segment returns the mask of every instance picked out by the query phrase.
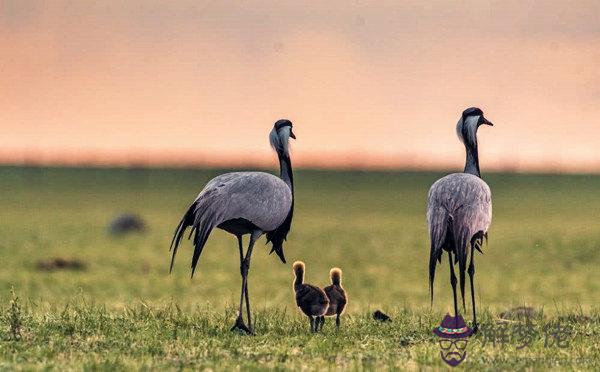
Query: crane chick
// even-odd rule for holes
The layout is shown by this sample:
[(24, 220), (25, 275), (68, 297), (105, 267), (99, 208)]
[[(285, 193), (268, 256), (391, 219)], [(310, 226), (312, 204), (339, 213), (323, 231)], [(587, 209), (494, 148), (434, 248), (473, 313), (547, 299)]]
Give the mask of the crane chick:
[(309, 318), (310, 322), (311, 332), (319, 332), (319, 324), (318, 319), (326, 313), (329, 305), (329, 300), (324, 290), (316, 286), (304, 283), (305, 264), (301, 261), (296, 261), (293, 265), (293, 272), (295, 276), (293, 286), (295, 293), (297, 305), (305, 315)]
[(340, 315), (344, 312), (347, 302), (347, 297), (344, 289), (342, 286), (342, 270), (338, 268), (332, 268), (330, 271), (330, 275), (331, 285), (324, 288), (324, 290), (329, 300), (329, 306), (325, 314), (319, 318), (319, 324), (322, 329), (325, 321), (325, 316), (331, 317), (336, 316), (336, 326), (339, 330), (340, 322)]

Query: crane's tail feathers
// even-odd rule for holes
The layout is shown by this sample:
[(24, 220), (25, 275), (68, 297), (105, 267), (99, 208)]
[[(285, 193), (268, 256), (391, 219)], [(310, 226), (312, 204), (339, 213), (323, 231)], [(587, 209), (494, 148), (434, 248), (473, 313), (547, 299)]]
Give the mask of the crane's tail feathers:
[[(176, 254), (180, 243), (185, 231), (189, 226), (193, 226), (194, 220), (194, 214), (196, 206), (196, 202), (194, 202), (188, 209), (182, 218), (175, 230), (170, 247), (170, 251), (172, 251), (172, 257), (170, 265), (170, 272), (172, 271)], [(194, 231), (193, 227), (190, 234)]]
[(190, 276), (193, 277), (201, 254), (210, 234), (215, 226), (212, 219), (200, 225), (200, 227), (196, 229), (196, 233), (194, 237), (194, 251), (191, 266), (192, 271)]
[(455, 244), (454, 251), (456, 256), (456, 260), (459, 266), (459, 275), (460, 291), (463, 304), (463, 308), (465, 308), (465, 295), (466, 267), (467, 258), (468, 246), (470, 242), (469, 234), (465, 230), (457, 225), (453, 232), (454, 240)]
[(452, 223), (452, 218), (444, 209), (438, 209), (436, 213), (431, 213), (429, 222), (430, 238), (430, 243), (429, 276), (429, 284), (431, 303), (433, 305), (433, 291), (436, 267), (438, 262), (441, 262), (441, 258), (443, 250), (443, 246), (445, 242), (447, 233)]
[(191, 276), (193, 277), (195, 270), (204, 246), (213, 228), (219, 224), (217, 216), (210, 211), (210, 203), (204, 203), (200, 199), (195, 201), (187, 210), (175, 231), (171, 247), (173, 251), (170, 269), (172, 271), (176, 254), (180, 243), (185, 231), (188, 227), (192, 227), (189, 234), (188, 239), (193, 236), (194, 251), (191, 265), (192, 271)]
[[(170, 246), (169, 251), (173, 250), (174, 246), (178, 245), (180, 237), (180, 235), (179, 233), (182, 228), (185, 219), (182, 219), (178, 224), (174, 232), (174, 233)], [(176, 243), (177, 240), (177, 245)]]
[(192, 271), (190, 276), (193, 277), (200, 257), (207, 240), (212, 230), (222, 222), (222, 218), (218, 214), (209, 201), (198, 199), (194, 216), (195, 218), (194, 223), (194, 227), (196, 230), (193, 242), (194, 246), (194, 251), (191, 266)]

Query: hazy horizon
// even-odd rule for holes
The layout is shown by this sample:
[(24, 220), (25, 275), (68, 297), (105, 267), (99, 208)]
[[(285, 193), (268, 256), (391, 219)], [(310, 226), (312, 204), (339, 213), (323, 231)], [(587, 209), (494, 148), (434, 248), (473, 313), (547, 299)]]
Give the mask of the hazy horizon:
[(267, 139), (274, 120), (284, 117), (293, 120), (298, 140), (293, 143), (293, 162), (299, 166), (422, 169), (462, 169), (465, 151), (453, 130), (463, 108), (479, 105), (496, 126), (479, 131), (481, 170), (600, 172), (600, 10), (600, 3), (592, 1), (539, 3), (534, 1), (395, 2), (341, 1), (301, 3), (258, 1), (108, 1), (100, 3), (52, 2), (5, 0), (0, 5), (0, 106), (0, 163), (25, 164), (259, 165), (276, 167)]

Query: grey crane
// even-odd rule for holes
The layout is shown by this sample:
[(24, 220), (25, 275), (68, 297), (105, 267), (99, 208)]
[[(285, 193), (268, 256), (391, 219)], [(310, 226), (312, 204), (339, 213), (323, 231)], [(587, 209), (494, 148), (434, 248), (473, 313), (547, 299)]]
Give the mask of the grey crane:
[(450, 277), (453, 293), (455, 315), (458, 315), (456, 287), (456, 277), (454, 271), (455, 263), (459, 264), (460, 285), (463, 307), (465, 309), (465, 300), (464, 293), (467, 256), (469, 254), (469, 264), (468, 271), (470, 282), (473, 313), (473, 328), (476, 333), (478, 328), (475, 305), (474, 280), (475, 269), (474, 262), (475, 249), (481, 252), (483, 238), (487, 238), (487, 233), (492, 217), (492, 211), (491, 192), (489, 186), (481, 179), (478, 156), (477, 133), (479, 126), (483, 124), (492, 126), (493, 124), (485, 118), (481, 109), (474, 107), (465, 110), (457, 124), (456, 130), (459, 137), (466, 149), (466, 163), (463, 173), (456, 173), (448, 175), (436, 181), (430, 188), (427, 203), (427, 219), (430, 237), (429, 281), (431, 298), (433, 303), (433, 289), (436, 266), (439, 261), (440, 265), (444, 249), (448, 254), (450, 273)]
[[(275, 252), (283, 263), (286, 263), (282, 244), (286, 239), (292, 223), (294, 205), (293, 174), (289, 151), (289, 138), (296, 138), (292, 130), (292, 122), (285, 119), (276, 121), (270, 135), (270, 143), (278, 155), (280, 166), (280, 177), (265, 172), (236, 172), (223, 174), (209, 181), (188, 209), (176, 228), (171, 245), (172, 255), (170, 270), (172, 270), (178, 247), (186, 229), (192, 227), (188, 238), (194, 235), (193, 241), (194, 249), (191, 266), (193, 276), (199, 259), (205, 244), (212, 230), (216, 227), (237, 236), (240, 260), (240, 271), (242, 278), (241, 296), (237, 320), (231, 330), (239, 330), (252, 335), (251, 313), (248, 292), (248, 274), (252, 252), (255, 242), (266, 232), (267, 243), (272, 242), (271, 253)], [(249, 245), (244, 256), (242, 236), (250, 233)], [(246, 303), (248, 326), (244, 323), (242, 313), (244, 298)]]

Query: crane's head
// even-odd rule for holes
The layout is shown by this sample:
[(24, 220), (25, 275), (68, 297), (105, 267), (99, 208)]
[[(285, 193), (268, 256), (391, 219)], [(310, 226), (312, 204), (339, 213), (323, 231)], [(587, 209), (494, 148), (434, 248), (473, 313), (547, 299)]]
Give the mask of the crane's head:
[(472, 107), (463, 111), (462, 115), (457, 124), (456, 130), (457, 134), (461, 141), (467, 145), (476, 145), (477, 141), (476, 135), (478, 127), (483, 124), (493, 126), (493, 123), (486, 119), (483, 114), (482, 110), (476, 107)]
[(285, 119), (281, 119), (274, 123), (273, 129), (270, 134), (270, 141), (271, 145), (277, 152), (281, 154), (289, 157), (289, 138), (297, 139), (292, 130), (292, 121)]

